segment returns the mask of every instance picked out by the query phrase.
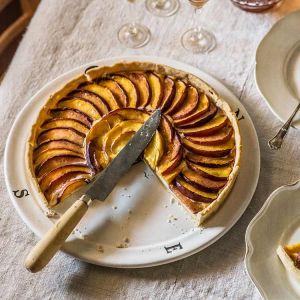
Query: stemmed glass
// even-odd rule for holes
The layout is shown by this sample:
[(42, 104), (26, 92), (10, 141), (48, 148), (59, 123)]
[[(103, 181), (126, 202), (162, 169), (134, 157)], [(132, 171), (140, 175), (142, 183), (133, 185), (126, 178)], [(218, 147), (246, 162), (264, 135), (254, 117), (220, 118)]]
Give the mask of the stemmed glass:
[[(184, 48), (189, 51), (195, 53), (207, 53), (214, 49), (216, 45), (216, 40), (214, 34), (208, 31), (201, 26), (197, 26), (199, 27), (192, 28), (187, 31), (182, 35), (181, 39), (181, 43)], [(196, 12), (201, 10), (201, 8), (210, 0), (187, 0), (194, 6), (195, 10), (195, 14), (197, 13)]]
[[(118, 32), (118, 40), (124, 45), (129, 48), (137, 48), (141, 47), (145, 45), (149, 42), (151, 38), (151, 34), (149, 29), (145, 26), (141, 24), (139, 24), (135, 22), (130, 22), (132, 23), (128, 23), (121, 26)], [(128, 2), (132, 3), (135, 1), (129, 0), (128, 1)]]
[(146, 0), (145, 4), (148, 11), (155, 15), (162, 17), (167, 17), (175, 14), (178, 10), (180, 6), (179, 0)]

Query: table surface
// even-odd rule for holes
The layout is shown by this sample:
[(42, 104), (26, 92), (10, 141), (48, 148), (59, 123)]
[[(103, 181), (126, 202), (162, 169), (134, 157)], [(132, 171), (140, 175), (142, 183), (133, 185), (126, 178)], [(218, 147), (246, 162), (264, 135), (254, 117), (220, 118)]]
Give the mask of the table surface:
[[(244, 235), (247, 226), (272, 191), (279, 186), (294, 181), (300, 177), (299, 163), (300, 159), (300, 133), (292, 128), (281, 152), (269, 151), (266, 141), (271, 137), (281, 124), (272, 114), (257, 90), (254, 77), (255, 51), (260, 40), (276, 21), (290, 12), (300, 8), (300, 1), (286, 0), (281, 7), (263, 14), (253, 14), (244, 12), (233, 6), (229, 0), (211, 0), (200, 13), (195, 14), (186, 1), (181, 1), (180, 11), (174, 16), (167, 18), (160, 18), (152, 15), (145, 10), (143, 0), (132, 4), (126, 1), (66, 0), (43, 0), (38, 8), (19, 47), (12, 63), (0, 87), (0, 119), (1, 163), (0, 202), (1, 208), (0, 227), (0, 261), (0, 299), (207, 299), (260, 299), (259, 294), (247, 275), (243, 262), (245, 251)], [(7, 135), (16, 115), (33, 94), (49, 81), (66, 71), (85, 63), (102, 58), (130, 54), (139, 54), (169, 57), (193, 65), (213, 75), (224, 83), (237, 95), (252, 117), (260, 140), (262, 166), (258, 187), (250, 205), (242, 217), (232, 229), (216, 243), (203, 251), (183, 260), (167, 265), (142, 269), (117, 269), (98, 267), (81, 262), (62, 253), (58, 254), (47, 268), (38, 274), (31, 274), (25, 270), (22, 264), (25, 255), (37, 241), (36, 237), (25, 225), (12, 206), (4, 183), (3, 164), (3, 156)], [(193, 55), (185, 51), (180, 44), (180, 35), (187, 29), (197, 24), (202, 24), (215, 33), (218, 45), (216, 49), (207, 55)], [(152, 39), (146, 47), (135, 50), (127, 49), (119, 44), (116, 35), (119, 26), (130, 21), (138, 21), (148, 26), (152, 33)]]

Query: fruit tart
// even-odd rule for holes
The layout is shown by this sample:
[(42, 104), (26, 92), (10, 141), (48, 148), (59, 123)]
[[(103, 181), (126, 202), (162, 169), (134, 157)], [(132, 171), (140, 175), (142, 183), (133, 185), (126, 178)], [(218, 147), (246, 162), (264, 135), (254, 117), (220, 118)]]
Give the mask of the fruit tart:
[(241, 140), (236, 117), (226, 102), (207, 84), (196, 76), (167, 66), (144, 62), (124, 62), (111, 66), (89, 68), (85, 73), (68, 83), (48, 99), (40, 113), (33, 127), (28, 145), (28, 160), (30, 172), (47, 206), (54, 207), (76, 190), (90, 182), (93, 176), (105, 168), (149, 117), (155, 109), (161, 108), (163, 112), (159, 128), (141, 158), (153, 171), (177, 201), (185, 207), (196, 220), (199, 225), (219, 208), (234, 185), (239, 169), (241, 150)]
[(292, 244), (283, 246), (279, 246), (277, 249), (277, 254), (287, 271), (292, 273), (294, 275), (300, 279), (300, 243), (296, 243), (298, 244)]

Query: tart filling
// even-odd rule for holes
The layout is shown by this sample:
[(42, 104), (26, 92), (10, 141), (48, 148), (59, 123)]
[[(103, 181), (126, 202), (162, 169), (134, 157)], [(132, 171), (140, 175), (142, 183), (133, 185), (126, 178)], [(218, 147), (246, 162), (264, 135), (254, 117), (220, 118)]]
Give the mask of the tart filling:
[(293, 274), (299, 279), (300, 279), (300, 243), (296, 244), (294, 244), (282, 246), (277, 247), (277, 254), (286, 269)]
[(126, 144), (156, 108), (161, 108), (163, 112), (159, 128), (141, 157), (151, 168), (177, 200), (186, 207), (199, 224), (216, 211), (231, 189), (238, 174), (241, 148), (241, 141), (236, 118), (227, 103), (218, 96), (212, 88), (195, 76), (166, 66), (149, 63), (134, 62), (130, 63), (122, 63), (112, 66), (89, 69), (86, 73), (70, 82), (50, 98), (42, 110), (32, 130), (28, 150), (28, 160), (31, 173), (48, 207), (54, 207), (76, 190), (90, 182), (94, 175), (104, 169)]

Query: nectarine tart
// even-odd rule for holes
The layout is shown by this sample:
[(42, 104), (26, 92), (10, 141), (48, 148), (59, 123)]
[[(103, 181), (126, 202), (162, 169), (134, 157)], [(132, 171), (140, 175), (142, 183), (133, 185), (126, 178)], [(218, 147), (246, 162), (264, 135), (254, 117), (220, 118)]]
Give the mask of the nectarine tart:
[(299, 279), (300, 279), (300, 243), (296, 243), (298, 244), (292, 244), (283, 246), (279, 246), (277, 249), (277, 254), (286, 269)]
[(161, 108), (163, 113), (159, 128), (141, 158), (153, 171), (172, 194), (196, 219), (199, 224), (217, 210), (232, 188), (239, 169), (241, 142), (236, 116), (225, 101), (207, 84), (195, 76), (167, 66), (150, 63), (132, 62), (106, 67), (94, 67), (86, 70), (84, 74), (70, 82), (52, 96), (41, 111), (33, 128), (29, 143), (29, 166), (35, 181), (48, 207), (53, 207), (60, 203), (75, 190), (85, 185), (113, 159), (156, 108)]

